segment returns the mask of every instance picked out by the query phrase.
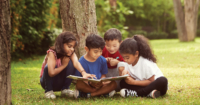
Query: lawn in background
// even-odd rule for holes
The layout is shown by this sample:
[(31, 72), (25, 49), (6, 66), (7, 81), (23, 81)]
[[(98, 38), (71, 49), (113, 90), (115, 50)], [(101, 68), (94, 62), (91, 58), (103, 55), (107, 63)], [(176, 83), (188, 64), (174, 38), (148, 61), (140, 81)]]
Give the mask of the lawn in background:
[[(12, 103), (21, 105), (24, 104), (34, 104), (32, 105), (39, 104), (53, 104), (51, 105), (58, 104), (56, 105), (63, 104), (77, 104), (81, 105), (93, 104), (91, 105), (98, 104), (102, 105), (109, 104), (107, 105), (116, 104), (121, 104), (125, 105), (134, 104), (200, 104), (200, 38), (196, 38), (194, 42), (179, 42), (178, 39), (151, 40), (150, 42), (153, 49), (154, 53), (157, 57), (157, 64), (163, 73), (168, 79), (169, 84), (169, 88), (167, 94), (163, 97), (157, 99), (134, 97), (123, 98), (118, 94), (111, 98), (98, 97), (87, 99), (77, 99), (66, 97), (60, 97), (60, 92), (56, 92), (57, 99), (53, 100), (47, 99), (44, 98), (44, 91), (40, 85), (39, 81), (39, 77), (42, 61), (43, 63), (44, 56), (39, 56), (20, 60), (16, 61), (12, 61), (11, 66), (11, 75), (12, 97)], [(72, 84), (70, 89), (74, 89), (74, 84)]]

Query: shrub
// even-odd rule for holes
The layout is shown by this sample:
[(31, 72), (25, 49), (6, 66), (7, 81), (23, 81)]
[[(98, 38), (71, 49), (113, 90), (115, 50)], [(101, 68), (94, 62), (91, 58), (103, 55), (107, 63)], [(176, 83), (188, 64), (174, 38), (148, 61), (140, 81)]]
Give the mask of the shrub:
[(173, 32), (172, 30), (168, 36), (168, 38), (178, 38), (178, 31), (177, 30), (173, 30)]
[(131, 33), (127, 36), (129, 37), (133, 37), (132, 36), (137, 34), (146, 36), (147, 34), (147, 32), (142, 30), (133, 30), (129, 32)]
[(19, 57), (28, 55), (29, 56), (33, 54), (38, 54), (38, 53), (43, 51), (44, 50), (43, 45), (48, 44), (50, 44), (52, 40), (51, 40), (49, 35), (48, 34), (52, 33), (52, 29), (55, 27), (57, 14), (54, 14), (57, 9), (58, 11), (58, 0), (20, 0), (14, 1), (16, 0), (11, 0), (11, 21), (12, 29), (11, 46), (12, 50), (11, 51), (12, 56)]
[(147, 38), (152, 39), (163, 39), (167, 38), (168, 34), (165, 32), (160, 32), (155, 31), (148, 33), (146, 36)]
[(196, 35), (198, 37), (200, 37), (200, 30), (197, 30)]
[(124, 24), (126, 20), (125, 15), (128, 15), (133, 14), (133, 11), (129, 10), (130, 9), (126, 7), (122, 2), (117, 0), (117, 6), (115, 10), (114, 8), (110, 6), (110, 4), (108, 0), (95, 0), (96, 8), (96, 14), (98, 18), (97, 19), (97, 24), (98, 32), (102, 37), (106, 31), (111, 28), (116, 28), (120, 30), (122, 34), (122, 39), (125, 39), (128, 35), (128, 31), (126, 30), (127, 28)]

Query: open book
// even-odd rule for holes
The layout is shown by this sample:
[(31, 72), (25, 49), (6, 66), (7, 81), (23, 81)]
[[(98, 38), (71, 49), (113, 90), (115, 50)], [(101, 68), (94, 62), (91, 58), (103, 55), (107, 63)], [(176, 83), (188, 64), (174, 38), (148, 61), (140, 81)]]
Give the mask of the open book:
[(103, 81), (101, 82), (106, 81), (110, 81), (123, 79), (129, 76), (128, 74), (122, 76), (108, 77), (100, 79), (97, 79), (85, 78), (78, 76), (70, 75), (66, 77), (69, 78), (76, 80), (81, 80), (85, 81), (96, 82), (96, 83), (99, 82)]

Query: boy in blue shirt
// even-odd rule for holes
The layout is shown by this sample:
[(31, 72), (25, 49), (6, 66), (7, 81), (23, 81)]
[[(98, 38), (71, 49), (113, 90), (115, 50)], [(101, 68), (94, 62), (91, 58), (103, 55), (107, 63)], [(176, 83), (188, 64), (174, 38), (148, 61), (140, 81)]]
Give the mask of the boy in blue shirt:
[[(105, 78), (107, 73), (108, 73), (107, 67), (107, 63), (106, 59), (102, 56), (102, 51), (105, 45), (104, 39), (99, 36), (94, 34), (90, 34), (86, 39), (86, 47), (85, 45), (86, 54), (82, 56), (79, 60), (79, 61), (83, 67), (86, 72), (92, 74), (96, 75), (97, 80), (98, 79)], [(103, 82), (96, 83), (85, 81), (77, 81), (76, 85), (76, 89), (74, 92), (74, 97), (77, 98), (82, 97), (86, 97), (88, 98), (92, 96), (98, 96), (102, 95), (106, 96), (111, 97), (115, 94), (115, 90), (114, 90), (117, 86), (116, 82), (114, 81), (111, 82), (106, 84), (107, 83), (101, 83)], [(77, 71), (76, 75), (81, 76), (82, 76), (80, 72)]]

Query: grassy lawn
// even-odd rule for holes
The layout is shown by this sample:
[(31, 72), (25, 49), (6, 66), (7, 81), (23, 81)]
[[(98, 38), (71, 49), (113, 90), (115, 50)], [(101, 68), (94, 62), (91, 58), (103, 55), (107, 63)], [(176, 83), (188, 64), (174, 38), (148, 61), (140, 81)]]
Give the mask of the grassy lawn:
[[(107, 105), (114, 104), (124, 104), (122, 105), (131, 104), (200, 104), (200, 38), (196, 38), (195, 42), (180, 42), (176, 39), (156, 40), (151, 40), (150, 42), (156, 56), (157, 54), (158, 63), (157, 63), (159, 67), (163, 73), (168, 79), (169, 84), (169, 88), (167, 94), (163, 97), (156, 99), (136, 97), (121, 98), (119, 94), (116, 94), (114, 97), (110, 98), (97, 97), (88, 99), (77, 99), (66, 97), (60, 97), (60, 92), (56, 92), (57, 99), (53, 100), (45, 99), (44, 96), (44, 91), (40, 85), (39, 81), (39, 77), (41, 66), (44, 56), (39, 56), (32, 58), (28, 58), (24, 60), (17, 61), (13, 61), (11, 65), (11, 70), (12, 102), (14, 105), (17, 104), (21, 105), (22, 104), (64, 104), (81, 104), (85, 105), (90, 104), (98, 104), (102, 105), (109, 104)], [(72, 84), (70, 89), (74, 89), (74, 85)]]

